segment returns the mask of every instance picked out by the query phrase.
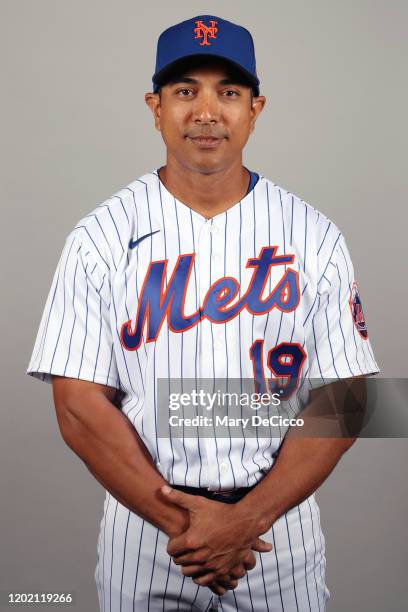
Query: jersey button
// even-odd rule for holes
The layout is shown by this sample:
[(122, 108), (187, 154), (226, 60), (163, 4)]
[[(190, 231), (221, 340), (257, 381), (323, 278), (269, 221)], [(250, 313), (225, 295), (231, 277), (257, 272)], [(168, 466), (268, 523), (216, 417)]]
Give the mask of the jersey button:
[(222, 474), (226, 474), (228, 471), (228, 467), (227, 463), (223, 462), (220, 465), (220, 471)]
[(210, 229), (211, 233), (215, 234), (219, 232), (219, 227), (217, 225), (214, 225), (210, 226)]
[(221, 260), (221, 255), (217, 253), (213, 253), (212, 255), (212, 259), (214, 263), (219, 263)]
[(222, 349), (223, 347), (223, 342), (219, 339), (215, 339), (214, 342), (214, 349), (218, 351)]

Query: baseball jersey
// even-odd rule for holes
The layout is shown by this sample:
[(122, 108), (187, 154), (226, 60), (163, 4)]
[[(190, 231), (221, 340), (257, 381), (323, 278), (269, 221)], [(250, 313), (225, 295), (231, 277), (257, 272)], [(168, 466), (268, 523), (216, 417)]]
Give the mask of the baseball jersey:
[(295, 386), (308, 379), (332, 380), (379, 372), (368, 334), (351, 258), (344, 237), (336, 224), (312, 206), (260, 174), (252, 173), (249, 192), (237, 203), (209, 219), (172, 195), (162, 182), (156, 169), (131, 182), (78, 221), (67, 237), (48, 294), (27, 373), (50, 384), (52, 374), (109, 385), (121, 391), (120, 409), (138, 432), (164, 478), (171, 483), (213, 489), (227, 489), (255, 485), (272, 466), (286, 430), (280, 429), (269, 438), (254, 436), (219, 437), (159, 436), (157, 380), (209, 380), (255, 379), (258, 384), (270, 380), (278, 390), (280, 379), (294, 381)]

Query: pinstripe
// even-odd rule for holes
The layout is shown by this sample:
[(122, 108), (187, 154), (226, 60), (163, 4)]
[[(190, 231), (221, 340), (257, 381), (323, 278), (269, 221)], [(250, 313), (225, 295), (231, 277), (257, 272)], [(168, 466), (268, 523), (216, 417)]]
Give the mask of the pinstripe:
[[(119, 342), (121, 349), (121, 353), (123, 358), (123, 362), (125, 365), (125, 367), (127, 378), (128, 383), (133, 392), (135, 391), (132, 382), (132, 378), (130, 374), (127, 362), (125, 356), (123, 347), (121, 343)], [(112, 304), (114, 309), (115, 315), (115, 319), (117, 316), (117, 310), (115, 302), (114, 296), (112, 296)], [(119, 335), (117, 331), (117, 328), (115, 328), (116, 334), (117, 335), (119, 340)]]
[(329, 295), (327, 295), (327, 305), (325, 309), (325, 313), (327, 326), (327, 335), (330, 348), (330, 350), (332, 358), (332, 365), (337, 377), (340, 378), (340, 377), (335, 364), (335, 360), (333, 352), (332, 344), (330, 338), (330, 329), (328, 317), (327, 312), (329, 304)]
[(212, 603), (212, 601), (211, 598), (207, 606), (208, 607), (206, 607), (204, 612), (206, 612), (210, 610)]
[[(137, 237), (138, 239), (140, 236), (140, 229), (139, 214), (134, 191), (132, 191), (135, 213), (136, 217)], [(138, 275), (136, 274), (135, 282), (136, 288), (136, 294), (137, 302), (139, 302), (139, 284)], [(144, 382), (145, 377), (142, 373), (140, 362), (139, 361), (140, 374), (140, 378), (142, 382), (143, 388), (143, 393), (145, 393), (145, 389)], [(147, 358), (147, 354), (146, 343), (143, 337), (142, 342), (145, 358)], [(136, 253), (136, 269), (140, 268), (139, 267), (139, 251), (137, 248)], [(138, 362), (139, 360), (138, 354), (137, 352)]]
[(119, 612), (122, 612), (122, 594), (123, 584), (124, 570), (126, 557), (127, 541), (128, 528), (129, 524), (130, 516), (130, 510), (127, 514), (127, 518), (126, 525), (124, 542), (123, 559), (121, 576), (120, 587), (120, 607)]
[[(316, 358), (320, 375), (320, 376), (324, 381), (324, 377), (323, 375), (319, 357), (319, 352), (318, 352), (316, 336), (314, 322), (317, 312), (316, 312), (312, 319), (312, 323), (313, 339)], [(318, 299), (318, 308), (320, 304), (320, 296)]]
[(319, 592), (317, 584), (316, 573), (316, 555), (317, 553), (315, 536), (314, 525), (312, 509), (310, 505), (310, 501), (308, 499), (307, 501), (310, 513), (311, 520), (312, 532), (314, 548), (314, 557), (313, 570), (315, 581), (316, 595), (318, 603), (319, 612), (320, 612), (320, 601)]
[(135, 594), (136, 596), (136, 591), (137, 581), (139, 573), (140, 555), (141, 552), (143, 535), (145, 523), (144, 519), (142, 519), (139, 542), (137, 557), (137, 564), (136, 568), (134, 584), (133, 597), (133, 608), (134, 612), (137, 612), (135, 607), (136, 599)]
[(276, 550), (275, 528), (273, 524), (271, 528), (271, 529), (273, 541), (273, 549), (275, 556), (277, 572), (279, 590), (282, 612), (284, 612), (284, 606), (282, 593), (281, 582), (279, 564), (278, 556)]
[(148, 598), (148, 612), (150, 611), (151, 590), (152, 588), (153, 578), (155, 566), (155, 562), (157, 551), (157, 545), (159, 533), (159, 529), (156, 529), (156, 534), (154, 551), (153, 556), (152, 568), (149, 587)]
[[(266, 203), (267, 215), (268, 223), (267, 221), (268, 233), (268, 245), (271, 245), (271, 225), (270, 206), (269, 189), (268, 182), (266, 182)], [(268, 311), (266, 315), (265, 326), (263, 335), (265, 339), (267, 336), (266, 331), (269, 321), (270, 311)], [(271, 276), (269, 276), (268, 282), (269, 284), (268, 289), (268, 293), (272, 292), (271, 291)], [(281, 440), (282, 436), (281, 426), (279, 422), (279, 434)], [(272, 438), (268, 446), (268, 450), (270, 450), (272, 445)], [(279, 413), (279, 405), (277, 409)], [(292, 216), (293, 214), (293, 207), (292, 209)], [(292, 206), (293, 204), (293, 198), (292, 200)], [(270, 461), (271, 466), (272, 461)]]
[(234, 601), (236, 608), (237, 612), (238, 612), (239, 608), (238, 610), (238, 605), (236, 597), (236, 595), (235, 591), (232, 591), (232, 596), (233, 594)]
[(104, 263), (107, 269), (109, 270), (109, 266), (108, 262), (104, 259), (97, 245), (91, 235), (86, 225), (77, 225), (76, 228), (84, 230), (90, 239), (94, 246), (100, 258)]
[(305, 570), (305, 581), (307, 593), (309, 608), (310, 612), (312, 612), (311, 607), (309, 592), (308, 584), (307, 571), (307, 557), (305, 543), (303, 527), (302, 519), (300, 510), (299, 506), (297, 507), (299, 518), (300, 526), (301, 528), (302, 544), (304, 552), (305, 560), (304, 568)]
[(101, 340), (102, 326), (102, 299), (99, 295), (99, 312), (100, 324), (99, 328), (98, 345), (96, 354), (95, 359), (95, 365), (93, 379), (95, 382), (95, 376), (98, 362), (100, 347)]
[[(171, 567), (172, 561), (172, 559), (169, 555), (168, 564), (167, 575), (163, 595), (163, 607), (162, 605), (163, 612), (165, 612), (165, 604), (168, 586), (170, 574)], [(192, 606), (193, 608), (194, 601), (192, 602)], [(197, 592), (196, 595), (197, 597)]]
[(319, 279), (318, 284), (319, 285), (325, 274), (328, 266), (331, 262), (332, 257), (338, 242), (341, 236), (341, 233), (339, 233), (335, 242), (334, 243), (330, 256), (324, 269)]
[(113, 352), (114, 350), (113, 343), (111, 347), (110, 358), (107, 377), (107, 383), (109, 380), (110, 375), (113, 359)]
[[(240, 263), (239, 272), (239, 296), (241, 299), (241, 291), (242, 281), (241, 277), (242, 263), (241, 253), (242, 249), (241, 245), (242, 227), (242, 206), (240, 200), (239, 205), (239, 255), (238, 259)], [(244, 463), (243, 458), (245, 452), (246, 442), (246, 437), (243, 431), (243, 442), (241, 454), (241, 466), (245, 469), (247, 476), (247, 487), (249, 484), (249, 472)], [(241, 351), (239, 348), (239, 357), (240, 379), (240, 390), (242, 393), (242, 358)], [(239, 341), (238, 346), (241, 347), (241, 313), (238, 314), (239, 336)], [(241, 405), (241, 418), (242, 416), (242, 407)]]
[[(228, 346), (227, 333), (226, 326), (224, 326), (224, 332), (226, 355), (226, 391), (229, 391), (229, 379), (228, 356)], [(230, 465), (233, 481), (233, 487), (236, 488), (236, 480), (235, 473), (232, 460), (231, 461), (232, 444), (232, 440), (231, 435), (229, 439), (228, 460)], [(228, 211), (225, 212), (224, 237), (224, 242), (227, 246), (227, 237), (228, 215)], [(227, 273), (226, 262), (226, 248), (224, 251), (224, 277)], [(228, 429), (230, 434), (230, 427), (228, 422)]]
[[(255, 258), (257, 253), (256, 252), (256, 229), (257, 225), (256, 223), (255, 200), (255, 194), (252, 190), (252, 199), (253, 221), (254, 228), (253, 235), (253, 258)], [(259, 472), (261, 472), (261, 466), (257, 463), (255, 458), (257, 454), (260, 450), (258, 432), (257, 428), (256, 431), (257, 448), (253, 450), (253, 455), (252, 459), (258, 468)], [(251, 346), (254, 342), (254, 331), (255, 315), (252, 315), (252, 339)]]
[[(71, 347), (73, 334), (75, 326), (76, 319), (77, 317), (77, 313), (75, 309), (75, 301), (76, 281), (76, 277), (78, 265), (78, 261), (76, 261), (74, 276), (73, 283), (73, 297), (72, 302), (74, 314), (74, 319), (71, 331), (70, 338), (68, 346), (68, 349), (67, 358), (64, 370), (64, 375), (65, 375), (70, 356)], [(100, 306), (102, 305), (102, 301), (100, 301)], [(100, 322), (102, 325), (102, 320)], [(96, 364), (95, 367), (96, 369)]]
[[(181, 254), (181, 243), (179, 223), (177, 209), (176, 199), (173, 197), (174, 205), (174, 210), (175, 214), (177, 231), (178, 246), (178, 250)], [(185, 456), (185, 463), (184, 484), (187, 485), (187, 476), (189, 465), (188, 457), (185, 445), (184, 433), (185, 429), (183, 420), (183, 448)], [(181, 349), (180, 370), (181, 392), (184, 392), (183, 385), (183, 344), (184, 334), (182, 331), (181, 336)], [(184, 415), (184, 405), (183, 407), (183, 417)]]
[(308, 312), (307, 316), (306, 317), (303, 322), (303, 326), (305, 326), (308, 320), (310, 315), (314, 308), (315, 304), (319, 297), (318, 293), (317, 292), (313, 303), (312, 306)]
[(195, 596), (191, 603), (191, 612), (195, 606), (195, 603), (197, 599), (198, 594), (200, 590), (200, 586), (197, 586), (197, 587), (196, 591)]
[[(49, 321), (53, 308), (57, 292), (58, 284), (60, 276), (61, 268), (61, 264), (59, 264), (57, 268), (55, 283), (54, 287), (53, 287), (51, 303), (48, 312), (43, 329), (38, 331), (41, 332), (41, 339), (38, 345), (38, 350), (33, 352), (35, 355), (34, 361), (38, 361), (38, 356), (41, 350), (40, 362), (42, 362), (44, 353), (45, 343), (46, 338), (48, 330)], [(39, 372), (39, 370), (36, 371)]]
[(179, 610), (180, 603), (185, 582), (185, 576), (183, 575), (181, 586), (179, 594), (177, 601), (177, 610)]
[[(214, 438), (215, 448), (215, 455), (217, 464), (218, 476), (218, 488), (222, 489), (221, 488), (221, 477), (219, 460), (218, 453), (218, 445), (215, 427), (214, 421), (213, 423)], [(210, 323), (212, 354), (213, 379), (214, 381), (212, 391), (214, 394), (215, 390), (215, 380), (216, 376), (215, 371), (214, 341), (213, 330), (213, 322)], [(213, 283), (212, 274), (212, 234), (210, 234), (210, 246), (209, 261), (210, 277), (209, 281), (211, 287), (212, 281)], [(213, 225), (213, 219), (211, 219), (210, 224)]]
[(331, 221), (329, 221), (323, 238), (317, 251), (317, 255), (319, 255), (321, 249), (324, 243), (329, 229), (331, 225)]
[(263, 563), (262, 558), (262, 554), (258, 553), (258, 559), (261, 567), (262, 579), (263, 586), (264, 590), (265, 600), (266, 608), (267, 612), (269, 612), (268, 596), (267, 595), (265, 579)]
[(290, 537), (290, 533), (288, 523), (287, 516), (286, 512), (284, 516), (286, 525), (288, 539), (290, 555), (291, 559), (292, 569), (293, 589), (295, 598), (296, 606), (297, 611), (299, 612), (298, 600), (297, 596), (296, 585), (294, 567), (294, 562), (292, 548)]
[[(62, 329), (65, 316), (65, 293), (66, 295), (65, 287), (65, 283), (64, 281), (63, 294), (63, 308), (61, 325), (58, 334), (51, 362), (51, 368), (54, 361), (55, 356), (59, 341)], [(72, 241), (65, 263), (64, 273), (63, 277), (65, 282), (65, 277), (67, 266), (74, 241)], [(79, 248), (78, 251), (80, 250)]]
[(114, 551), (115, 526), (116, 520), (116, 515), (118, 506), (118, 502), (119, 501), (115, 500), (116, 501), (112, 530), (111, 555), (110, 579), (109, 584), (109, 612), (111, 612), (112, 608), (112, 573), (113, 569)]
[(103, 549), (102, 567), (103, 593), (103, 610), (105, 610), (105, 599), (107, 591), (105, 587), (105, 560), (106, 538), (106, 522), (109, 510), (109, 504), (111, 499), (111, 495), (107, 492), (107, 501), (105, 514), (104, 518), (103, 539), (104, 544)]
[(104, 238), (109, 251), (111, 255), (111, 259), (116, 272), (117, 271), (117, 267), (115, 262), (111, 248), (111, 245), (107, 237), (99, 219), (97, 215), (95, 215), (95, 219)]
[[(84, 338), (82, 348), (80, 363), (78, 374), (78, 378), (80, 377), (83, 360), (85, 346), (88, 335), (87, 331), (88, 329), (88, 299), (89, 289), (89, 285), (87, 282), (86, 287), (86, 295), (85, 299), (86, 311), (85, 323)], [(85, 276), (86, 276), (86, 272), (88, 264), (89, 263), (87, 263), (84, 269)], [(64, 302), (64, 314), (65, 312), (65, 300)]]
[(255, 612), (254, 609), (252, 595), (249, 580), (249, 576), (247, 572), (246, 577), (247, 584), (248, 590), (248, 594), (249, 600), (251, 607), (252, 612)]
[[(316, 513), (317, 514), (318, 522), (318, 528), (317, 532), (319, 537), (320, 548), (321, 552), (322, 555), (323, 553), (322, 532), (320, 522), (320, 515), (318, 510)], [(322, 563), (319, 564), (320, 570), (320, 577), (323, 584), (324, 582), (324, 575), (323, 570)], [(324, 603), (323, 601), (323, 605), (324, 607)]]
[[(198, 326), (196, 326), (195, 331), (195, 366), (194, 373), (195, 383), (198, 388), (198, 374), (197, 370), (198, 356)], [(197, 426), (197, 446), (199, 457), (199, 465), (200, 463), (199, 471), (198, 486), (201, 487), (202, 460), (200, 438), (199, 433), (199, 429)], [(197, 310), (199, 306), (198, 290), (197, 283), (197, 277), (196, 264), (193, 268), (194, 278), (195, 309)], [(192, 235), (193, 250), (194, 254), (196, 251), (194, 231), (194, 226), (192, 214), (192, 210), (190, 208), (191, 237)]]
[[(161, 183), (157, 176), (158, 189), (159, 189), (160, 208), (161, 212), (164, 241), (165, 260), (168, 258), (167, 251), (166, 225), (164, 216), (163, 207), (161, 185)], [(170, 331), (167, 326), (167, 377), (169, 381), (169, 394), (170, 392)], [(175, 459), (172, 436), (172, 432), (169, 424), (169, 439), (171, 450), (171, 466), (172, 482), (174, 482), (174, 471)], [(166, 271), (166, 285), (168, 281), (167, 276), (167, 268)]]
[(341, 307), (340, 303), (341, 289), (341, 277), (338, 266), (336, 264), (336, 267), (339, 279), (338, 303), (339, 307), (339, 326), (343, 340), (343, 342), (344, 354), (352, 377), (354, 374), (350, 366), (350, 365), (347, 354), (346, 346), (346, 342), (345, 338), (341, 321)]

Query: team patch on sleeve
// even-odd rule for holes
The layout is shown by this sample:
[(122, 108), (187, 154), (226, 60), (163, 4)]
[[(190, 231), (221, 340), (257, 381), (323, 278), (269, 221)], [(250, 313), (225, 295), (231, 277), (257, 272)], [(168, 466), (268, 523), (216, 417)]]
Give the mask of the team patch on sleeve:
[(356, 282), (354, 282), (351, 289), (350, 302), (349, 301), (353, 320), (356, 327), (359, 333), (364, 339), (368, 339), (368, 333), (364, 315), (362, 307), (361, 298), (359, 292), (358, 287)]

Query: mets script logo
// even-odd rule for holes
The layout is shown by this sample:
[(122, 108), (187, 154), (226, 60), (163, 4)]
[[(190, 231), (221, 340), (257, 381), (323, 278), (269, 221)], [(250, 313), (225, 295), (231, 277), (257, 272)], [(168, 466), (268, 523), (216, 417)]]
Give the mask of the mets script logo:
[(356, 282), (354, 282), (352, 287), (350, 299), (350, 306), (353, 319), (355, 325), (360, 334), (364, 339), (368, 339), (368, 333), (364, 315), (360, 296)]
[(208, 41), (208, 38), (216, 38), (216, 34), (218, 30), (216, 27), (217, 21), (213, 20), (210, 20), (210, 26), (205, 25), (200, 19), (195, 22), (196, 26), (194, 29), (195, 35), (195, 39), (204, 39), (200, 42), (200, 46), (206, 45), (209, 46), (212, 44)]
[(169, 281), (165, 287), (166, 272), (168, 260), (152, 261), (149, 265), (138, 300), (137, 312), (134, 319), (124, 322), (121, 327), (120, 339), (123, 347), (130, 351), (138, 349), (142, 341), (143, 331), (146, 326), (146, 342), (156, 341), (165, 319), (170, 330), (178, 333), (192, 328), (205, 318), (215, 323), (225, 323), (235, 317), (244, 309), (255, 315), (262, 315), (275, 308), (285, 313), (295, 310), (299, 304), (300, 296), (298, 272), (289, 267), (283, 272), (280, 279), (268, 295), (264, 296), (265, 289), (272, 267), (286, 266), (294, 263), (294, 255), (277, 255), (278, 246), (270, 246), (261, 248), (258, 258), (249, 258), (245, 267), (254, 269), (247, 289), (238, 301), (230, 304), (240, 292), (240, 283), (232, 276), (221, 277), (210, 286), (204, 298), (203, 304), (194, 313), (185, 314), (185, 299), (190, 278), (194, 263), (195, 253), (179, 255)]

